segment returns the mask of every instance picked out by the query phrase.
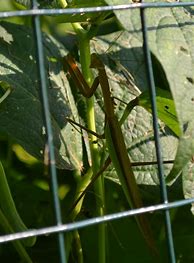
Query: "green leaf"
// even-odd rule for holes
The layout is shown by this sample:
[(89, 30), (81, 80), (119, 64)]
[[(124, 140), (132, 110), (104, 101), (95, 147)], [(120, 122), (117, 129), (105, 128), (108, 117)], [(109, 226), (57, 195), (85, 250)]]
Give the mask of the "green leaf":
[[(130, 114), (127, 120), (124, 124), (123, 131), (128, 150), (130, 157), (132, 163), (138, 163), (138, 166), (133, 167), (136, 177), (138, 184), (154, 185), (159, 183), (158, 176), (157, 162), (156, 160), (155, 145), (152, 122), (153, 124), (152, 115), (146, 110), (141, 107), (137, 106)], [(160, 136), (163, 159), (166, 161), (174, 159), (177, 147), (178, 140), (169, 130), (163, 123), (159, 121), (159, 132)], [(164, 164), (164, 173), (166, 177), (172, 168), (172, 164)], [(145, 164), (150, 162), (150, 164), (148, 165)]]
[(183, 169), (184, 167), (186, 170), (186, 167), (184, 166), (188, 165), (192, 158), (194, 150), (193, 151), (194, 147), (194, 122), (192, 121), (190, 121), (187, 126), (186, 129), (185, 133), (183, 135), (180, 139), (177, 151), (176, 156), (175, 162), (173, 168), (170, 173), (166, 179), (167, 184), (168, 183), (172, 183), (178, 176)]
[[(46, 9), (53, 9), (70, 8), (74, 8), (95, 7), (102, 6), (106, 5), (104, 1), (103, 0), (99, 0), (92, 2), (89, 0), (71, 0), (68, 1), (64, 0), (36, 0), (39, 4), (39, 8), (41, 9), (45, 8)], [(103, 12), (85, 13), (84, 12), (80, 14), (74, 14), (76, 13), (71, 14), (61, 15), (53, 15), (48, 17), (52, 17), (53, 22), (58, 23), (65, 23), (70, 22), (68, 23), (78, 22), (82, 22), (93, 23), (97, 24), (97, 22), (101, 22), (108, 14)], [(32, 5), (32, 1), (30, 0), (14, 0), (18, 9), (30, 9)]]
[[(173, 99), (170, 92), (167, 90), (163, 90), (159, 88), (157, 88), (156, 100), (157, 106), (157, 110), (158, 118), (166, 124), (177, 136), (178, 137), (180, 137), (181, 133), (175, 107)], [(149, 91), (144, 91), (138, 98), (139, 103), (138, 104), (143, 107), (151, 113), (152, 113), (151, 105), (150, 100), (150, 96)]]
[[(194, 128), (192, 118), (193, 120), (194, 109), (193, 105), (194, 91), (193, 85), (194, 85), (193, 73), (194, 69), (194, 31), (191, 25), (193, 24), (194, 20), (192, 13), (192, 9), (181, 7), (177, 8), (155, 9), (146, 9), (146, 23), (148, 31), (148, 41), (150, 50), (160, 63), (163, 69), (173, 97), (175, 104), (178, 120), (181, 126), (182, 132), (186, 132), (187, 127)], [(116, 11), (115, 14), (122, 25), (132, 35), (131, 38), (135, 38), (139, 43), (139, 46), (142, 47), (142, 28), (139, 10)], [(175, 160), (173, 169), (170, 175), (171, 179), (176, 177), (182, 170), (192, 156), (194, 151), (193, 144), (189, 142), (194, 138), (190, 136), (188, 137), (183, 134), (184, 138), (180, 140), (180, 145)], [(106, 0), (107, 4), (116, 4), (118, 0)], [(120, 2), (121, 5), (129, 1), (124, 0)], [(187, 156), (187, 158), (181, 158), (181, 156)]]
[(18, 7), (22, 9), (25, 8), (29, 9), (31, 6), (31, 0), (14, 0), (14, 1), (17, 5)]
[[(56, 8), (58, 7), (59, 9), (60, 5), (59, 0), (37, 0), (37, 1), (39, 4), (41, 8)], [(14, 2), (16, 2), (19, 6), (24, 7), (28, 9), (30, 9), (32, 4), (32, 0), (14, 0)]]
[[(1, 22), (0, 27), (1, 42), (0, 49), (0, 80), (12, 87), (13, 91), (0, 105), (0, 132), (10, 136), (28, 152), (40, 160), (44, 160), (44, 149), (46, 141), (45, 130), (42, 117), (41, 104), (39, 93), (40, 88), (39, 83), (39, 77), (37, 73), (37, 69), (34, 38), (31, 29), (18, 25), (5, 22)], [(52, 123), (54, 141), (57, 167), (61, 168), (72, 169), (76, 168), (81, 169), (82, 163), (82, 148), (81, 135), (66, 121), (66, 117), (74, 118), (78, 122), (78, 115), (76, 107), (67, 78), (63, 68), (62, 59), (67, 52), (58, 42), (51, 37), (44, 35), (43, 38), (44, 51), (45, 51), (47, 81), (51, 111), (50, 115)]]
[[(147, 85), (146, 76), (146, 69), (144, 63), (144, 56), (142, 51), (138, 46), (138, 41), (134, 40), (132, 35), (125, 31), (123, 32), (117, 32), (96, 39), (93, 43), (93, 50), (99, 53), (105, 64), (113, 96), (118, 98), (127, 103), (128, 103), (135, 97), (131, 93), (125, 78), (114, 64), (112, 58), (116, 60), (131, 73), (134, 79), (133, 81), (139, 89), (144, 93), (141, 94), (147, 94), (146, 97), (148, 99)], [(155, 148), (153, 129), (153, 122), (151, 114), (141, 106), (135, 107), (122, 127), (125, 140), (127, 146), (131, 161), (139, 164), (140, 165), (133, 168), (138, 183), (142, 184), (151, 185), (158, 184), (158, 173), (156, 161)], [(159, 121), (160, 132), (163, 157), (165, 161), (174, 159), (176, 153), (178, 140), (164, 122)], [(161, 105), (161, 110), (160, 115), (163, 120), (170, 124), (173, 119), (174, 122), (174, 115), (171, 119), (171, 113), (175, 114), (173, 105), (169, 91), (162, 91), (158, 96), (158, 100)], [(104, 107), (99, 89), (96, 95), (97, 100), (96, 111), (98, 132), (103, 133), (103, 126), (102, 122), (104, 111), (103, 112)], [(126, 106), (126, 105), (115, 99), (115, 112), (119, 120), (120, 119)], [(110, 179), (119, 182), (112, 167), (104, 174)], [(169, 103), (170, 107), (172, 106), (172, 111), (164, 115), (165, 110), (162, 106), (164, 101)], [(165, 175), (166, 177), (172, 168), (172, 164), (164, 164)], [(143, 164), (146, 162), (151, 162), (154, 164), (147, 165)], [(178, 126), (173, 128), (178, 132)], [(175, 119), (176, 126), (178, 125)]]
[(101, 55), (103, 61), (105, 65), (106, 65), (110, 68), (108, 71), (108, 76), (110, 72), (109, 78), (112, 82), (120, 84), (124, 86), (129, 86), (127, 81), (124, 75), (120, 72), (120, 68), (118, 67), (118, 63), (133, 76), (134, 82), (140, 91), (144, 91), (148, 88), (145, 63), (144, 58), (144, 54), (140, 44), (139, 40), (135, 39), (132, 34), (124, 30), (113, 33), (99, 37), (91, 42), (91, 47), (92, 45), (93, 52), (96, 52)]
[(150, 27), (154, 25), (155, 30), (149, 32), (150, 40), (150, 45), (151, 51), (155, 54), (165, 70), (166, 76), (175, 102), (178, 119), (184, 133), (181, 137), (173, 168), (169, 176), (168, 180), (176, 177), (182, 170), (192, 156), (194, 151), (193, 138), (194, 134), (190, 131), (194, 128), (193, 116), (194, 112), (193, 102), (194, 92), (193, 83), (194, 85), (193, 76), (194, 65), (193, 61), (194, 55), (193, 49), (194, 39), (194, 32), (190, 25), (194, 22), (193, 16), (191, 16), (182, 8), (174, 9), (165, 9), (166, 11), (162, 13), (162, 12), (158, 10), (154, 13), (149, 13), (148, 17), (152, 16), (153, 20), (148, 18), (148, 26)]

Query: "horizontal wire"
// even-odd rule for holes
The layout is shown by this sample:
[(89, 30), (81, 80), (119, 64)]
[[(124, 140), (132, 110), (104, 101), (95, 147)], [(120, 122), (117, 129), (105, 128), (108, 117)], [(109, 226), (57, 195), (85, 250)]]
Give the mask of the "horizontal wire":
[(194, 198), (183, 200), (182, 200), (169, 203), (154, 205), (146, 207), (140, 208), (112, 214), (85, 220), (61, 225), (42, 228), (37, 230), (31, 230), (23, 232), (5, 235), (4, 236), (0, 236), (0, 243), (3, 243), (13, 241), (20, 239), (36, 236), (39, 236), (52, 234), (62, 232), (72, 231), (73, 230), (82, 228), (103, 223), (110, 221), (117, 220), (126, 217), (135, 216), (139, 214), (171, 209), (186, 205), (193, 203), (194, 203)]
[(33, 16), (37, 15), (41, 16), (46, 15), (70, 15), (90, 13), (102, 12), (115, 11), (132, 9), (147, 8), (164, 8), (181, 7), (194, 6), (194, 2), (161, 2), (159, 3), (155, 2), (153, 3), (137, 3), (118, 5), (107, 6), (95, 7), (73, 8), (59, 9), (44, 9), (28, 10), (8, 11), (1, 11), (0, 14), (0, 18), (16, 17), (17, 16), (21, 17), (22, 16)]

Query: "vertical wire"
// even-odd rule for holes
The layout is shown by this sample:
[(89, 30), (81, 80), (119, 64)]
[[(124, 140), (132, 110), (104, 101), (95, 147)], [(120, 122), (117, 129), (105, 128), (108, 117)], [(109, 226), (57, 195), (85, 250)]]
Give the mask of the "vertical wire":
[[(148, 82), (149, 86), (151, 103), (152, 107), (153, 125), (154, 133), (155, 145), (156, 153), (158, 168), (158, 174), (159, 178), (161, 195), (162, 200), (166, 205), (168, 202), (168, 198), (166, 184), (165, 185), (164, 171), (161, 151), (160, 138), (158, 128), (157, 108), (156, 101), (156, 91), (154, 79), (152, 63), (151, 58), (148, 41), (147, 26), (146, 27), (145, 9), (141, 7), (140, 11), (141, 23), (142, 27), (143, 45), (145, 59), (146, 65)], [(165, 210), (165, 226), (168, 243), (168, 253), (169, 251), (170, 262), (175, 263), (176, 263), (175, 253), (174, 248), (172, 230), (169, 210)]]
[[(51, 122), (50, 117), (48, 94), (46, 81), (44, 54), (42, 36), (40, 24), (40, 17), (38, 16), (34, 16), (33, 20), (34, 24), (34, 31), (36, 42), (38, 68), (39, 68), (40, 81), (41, 91), (41, 95), (43, 110), (43, 114), (46, 130), (48, 147), (49, 151), (49, 162), (51, 177), (52, 185), (52, 189), (54, 204), (55, 214), (57, 226), (62, 224), (62, 220), (59, 200), (58, 195), (58, 187), (55, 157), (53, 141), (53, 135)], [(64, 234), (59, 232), (58, 236), (60, 259), (60, 263), (66, 263), (65, 247), (64, 240)], [(33, 0), (32, 8), (34, 9), (38, 9), (37, 1)]]

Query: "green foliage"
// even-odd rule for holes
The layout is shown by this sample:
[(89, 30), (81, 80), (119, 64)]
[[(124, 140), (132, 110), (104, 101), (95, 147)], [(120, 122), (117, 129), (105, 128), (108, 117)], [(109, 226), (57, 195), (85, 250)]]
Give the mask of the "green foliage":
[[(158, 110), (158, 118), (164, 122), (174, 133), (177, 137), (181, 137), (181, 132), (178, 121), (174, 102), (170, 92), (166, 90), (163, 90), (157, 87), (156, 102)], [(137, 104), (143, 107), (150, 112), (152, 112), (150, 100), (150, 95), (148, 91), (145, 91), (138, 97), (139, 103)]]
[[(170, 87), (176, 108), (176, 110), (181, 129), (188, 135), (181, 135), (183, 136), (180, 140), (178, 151), (175, 159), (174, 166), (170, 175), (167, 181), (172, 181), (182, 170), (192, 157), (193, 153), (193, 144), (191, 142), (192, 135), (190, 130), (193, 130), (193, 98), (194, 94), (193, 85), (193, 54), (192, 50), (194, 39), (194, 34), (190, 26), (193, 22), (193, 18), (186, 8), (182, 7), (183, 8), (167, 9), (149, 9), (147, 13), (147, 27), (150, 28), (149, 33), (149, 46), (151, 51), (160, 63), (164, 71), (165, 75)], [(117, 11), (115, 14), (124, 28), (128, 31), (135, 31), (133, 35), (141, 46), (142, 40), (141, 27), (140, 18), (138, 14), (139, 10), (129, 10), (122, 12)], [(117, 0), (107, 0), (107, 4), (116, 4)], [(123, 0), (122, 3), (127, 3), (128, 1)]]
[[(43, 155), (45, 140), (45, 135), (43, 121), (41, 115), (41, 104), (39, 96), (39, 88), (38, 75), (36, 69), (34, 43), (31, 30), (25, 27), (3, 22), (1, 22), (0, 29), (2, 38), (1, 41), (1, 59), (3, 62), (1, 65), (1, 81), (12, 87), (12, 94), (1, 104), (0, 115), (1, 126), (0, 131), (5, 132), (11, 136), (29, 152), (36, 157), (43, 160)], [(67, 52), (57, 41), (50, 37), (46, 36), (44, 42), (47, 61), (48, 79), (50, 101), (53, 106), (51, 110), (51, 116), (54, 133), (54, 138), (56, 149), (57, 166), (63, 168), (76, 168), (80, 169), (81, 165), (82, 152), (81, 147), (81, 135), (72, 129), (71, 125), (67, 123), (66, 118), (78, 115), (74, 100), (63, 70), (62, 58)], [(13, 129), (17, 124), (17, 130)], [(70, 137), (65, 140), (63, 139), (67, 136)], [(78, 121), (77, 117), (74, 118)]]
[[(61, 1), (55, 0), (38, 0), (40, 1), (36, 1), (39, 3), (40, 7), (46, 8), (48, 7), (52, 8), (56, 8), (60, 6), (59, 2)], [(14, 0), (18, 5), (23, 7), (29, 9), (31, 8), (32, 2), (31, 0)]]
[[(0, 162), (0, 186), (2, 187), (1, 190), (1, 197), (0, 204), (2, 211), (13, 229), (16, 233), (17, 231), (20, 232), (28, 230), (22, 221), (17, 211), (12, 197), (10, 192), (9, 187), (7, 182), (6, 177), (2, 164)], [(25, 246), (33, 246), (35, 242), (35, 238), (34, 237), (23, 241)]]
[[(96, 216), (100, 207), (106, 207), (106, 213), (120, 212), (129, 208), (113, 165), (109, 166), (104, 173), (104, 190), (96, 187), (90, 189), (83, 201), (72, 211), (73, 204), (90, 183), (96, 165), (96, 173), (109, 153), (103, 140), (93, 142), (85, 131), (71, 125), (66, 119), (67, 117), (82, 125), (90, 127), (88, 112), (95, 107), (95, 122), (98, 133), (104, 133), (104, 105), (101, 91), (97, 90), (94, 99), (95, 103), (81, 97), (66, 69), (63, 58), (70, 52), (77, 58), (79, 53), (81, 66), (85, 77), (97, 74), (89, 69), (90, 51), (98, 53), (106, 68), (115, 104), (115, 113), (119, 121), (124, 116), (125, 121), (121, 127), (129, 156), (132, 163), (138, 163), (133, 169), (145, 205), (153, 205), (161, 202), (152, 123), (151, 105), (147, 81), (147, 74), (142, 46), (142, 36), (139, 9), (105, 13), (81, 14), (46, 17), (44, 21), (52, 21), (44, 26), (47, 32), (53, 32), (53, 36), (43, 33), (43, 40), (48, 91), (51, 109), (50, 116), (53, 130), (56, 160), (59, 177), (59, 195), (64, 223)], [(29, 228), (39, 228), (55, 224), (50, 195), (50, 178), (44, 168), (45, 129), (41, 109), (39, 78), (37, 70), (35, 42), (32, 28), (8, 22), (0, 21), (0, 90), (1, 98), (9, 88), (11, 92), (0, 104), (0, 142), (1, 150), (0, 157), (4, 167), (2, 174), (7, 177), (6, 193), (1, 191), (0, 210), (0, 225), (2, 233), (11, 233), (18, 230), (6, 212), (5, 200), (7, 191), (12, 195), (12, 213), (21, 217)], [(193, 197), (193, 155), (194, 145), (193, 70), (193, 58), (194, 34), (191, 26), (194, 22), (190, 9), (182, 7), (171, 9), (147, 9), (146, 14), (149, 39), (149, 46), (152, 56), (156, 86), (156, 96), (162, 152), (164, 161), (175, 159), (174, 164), (165, 164), (164, 169), (170, 201)], [(150, 255), (148, 250), (134, 220), (126, 218), (119, 221), (108, 223), (106, 227), (107, 234), (106, 258), (107, 262), (148, 262), (157, 262)], [(55, 236), (38, 238), (33, 248), (26, 249), (20, 241), (13, 243), (15, 250), (10, 246), (4, 246), (0, 251), (0, 260), (20, 262), (19, 257), (28, 262), (59, 262)], [(178, 262), (192, 262), (194, 257), (193, 248), (193, 216), (188, 207), (171, 210), (175, 249)], [(84, 262), (99, 262), (99, 249), (103, 248), (98, 243), (96, 237), (103, 228), (94, 227), (90, 229), (81, 229), (80, 235), (84, 258)], [(126, 0), (70, 1), (39, 0), (40, 8), (70, 8), (130, 3)], [(155, 213), (149, 217), (159, 251), (161, 262), (168, 262), (168, 257), (165, 245), (165, 233), (162, 213)], [(76, 233), (67, 233), (66, 238), (66, 246), (69, 262), (78, 262), (79, 257), (77, 253)], [(19, 9), (30, 8), (32, 1), (24, 0), (9, 1)], [(71, 23), (77, 38), (66, 32), (62, 23)], [(129, 72), (134, 77), (126, 81), (125, 72)], [(132, 91), (135, 85), (140, 94), (134, 96)], [(94, 160), (94, 148), (97, 153), (96, 164), (91, 165)], [(100, 191), (106, 193), (105, 197), (100, 196)], [(33, 158), (21, 149), (21, 145)], [(58, 31), (60, 23), (62, 34)]]

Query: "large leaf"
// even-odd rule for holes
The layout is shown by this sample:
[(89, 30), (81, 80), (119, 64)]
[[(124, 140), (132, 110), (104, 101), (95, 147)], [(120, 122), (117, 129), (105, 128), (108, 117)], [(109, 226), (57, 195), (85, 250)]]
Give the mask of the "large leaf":
[[(122, 33), (118, 32), (96, 39), (93, 44), (93, 50), (99, 53), (107, 66), (107, 71), (112, 92), (114, 96), (128, 103), (132, 99), (134, 98), (126, 84), (126, 79), (118, 72), (118, 68), (112, 63), (112, 58), (118, 59), (119, 62), (132, 73), (137, 87), (142, 91), (147, 89), (146, 74), (146, 70), (143, 61), (143, 52), (139, 48), (135, 46), (135, 41), (131, 41), (129, 44), (134, 45), (133, 48), (125, 43), (131, 39), (131, 35), (127, 32)], [(140, 163), (143, 162), (156, 162), (155, 148), (152, 123), (152, 117), (150, 113), (141, 107), (137, 106), (131, 113), (123, 126), (123, 132), (128, 149), (131, 161)], [(171, 160), (175, 157), (177, 146), (177, 138), (169, 130), (164, 123), (160, 122), (160, 133), (164, 160)], [(157, 165), (149, 165), (139, 164), (139, 166), (134, 168), (134, 170), (138, 183), (145, 184), (158, 184), (158, 180), (157, 173), (158, 175)], [(97, 127), (101, 127), (101, 133), (103, 129), (103, 122), (102, 124), (104, 106), (101, 100), (100, 94), (97, 94), (97, 103), (96, 107), (97, 119)], [(121, 102), (115, 99), (115, 109), (118, 119), (122, 116), (125, 105)], [(165, 175), (167, 175), (172, 167), (172, 164), (165, 164)], [(114, 174), (114, 170), (109, 170), (107, 174), (108, 177), (115, 180)], [(158, 97), (163, 100), (168, 99), (166, 94), (170, 94), (164, 91), (160, 93), (163, 98)], [(162, 102), (160, 106), (160, 115), (164, 115), (164, 105)]]
[[(149, 47), (151, 51), (163, 67), (164, 72), (173, 96), (179, 121), (182, 129), (185, 133), (180, 140), (180, 142), (173, 169), (168, 180), (173, 179), (181, 172), (183, 168), (191, 158), (194, 151), (193, 143), (190, 143), (193, 138), (191, 133), (187, 129), (191, 130), (194, 128), (193, 117), (194, 112), (193, 101), (194, 94), (193, 83), (194, 83), (193, 76), (194, 63), (193, 62), (194, 54), (193, 50), (194, 38), (194, 33), (192, 25), (194, 22), (193, 16), (191, 15), (192, 9), (181, 7), (180, 8), (158, 9), (146, 9), (146, 19), (149, 39)], [(130, 32), (139, 43), (140, 48), (142, 45), (142, 26), (140, 20), (140, 15), (139, 10), (128, 10), (123, 12), (117, 11), (115, 14), (124, 28)], [(118, 0), (105, 0), (109, 4), (118, 4)], [(124, 0), (119, 2), (119, 4), (129, 2)], [(186, 136), (188, 132), (190, 135)]]
[[(0, 131), (10, 136), (30, 153), (39, 159), (44, 159), (43, 155), (45, 144), (45, 130), (42, 117), (41, 104), (39, 93), (40, 89), (39, 78), (37, 72), (37, 67), (35, 51), (35, 44), (33, 35), (31, 29), (18, 25), (5, 22), (1, 22), (0, 27), (0, 62), (0, 80), (12, 88), (12, 93), (0, 106)], [(60, 168), (72, 169), (76, 168), (80, 169), (82, 165), (82, 150), (81, 137), (79, 133), (73, 129), (71, 125), (66, 122), (66, 117), (74, 118), (78, 122), (77, 111), (73, 97), (67, 80), (63, 70), (62, 59), (67, 52), (58, 42), (51, 37), (44, 35), (43, 41), (46, 63), (46, 72), (48, 81), (49, 101), (50, 99), (52, 125), (54, 136), (54, 141), (57, 165)]]

